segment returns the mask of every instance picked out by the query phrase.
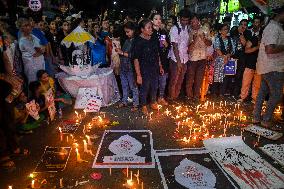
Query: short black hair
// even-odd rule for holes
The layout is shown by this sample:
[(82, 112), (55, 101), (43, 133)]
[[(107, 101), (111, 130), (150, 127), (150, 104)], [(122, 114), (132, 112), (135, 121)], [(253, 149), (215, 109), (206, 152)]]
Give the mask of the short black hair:
[(189, 13), (190, 12), (184, 9), (183, 9), (178, 13), (180, 14), (178, 14), (181, 19), (181, 17), (185, 18), (189, 18), (190, 17)]
[(37, 78), (40, 79), (41, 78), (43, 74), (47, 73), (47, 71), (45, 70), (38, 70), (37, 73)]
[(151, 23), (151, 20), (149, 19), (143, 19), (143, 20), (139, 22), (139, 29), (142, 30), (140, 29), (145, 28), (145, 26), (149, 23)]
[(248, 24), (248, 20), (247, 19), (243, 19), (240, 21), (240, 25), (242, 22), (247, 22)]
[(41, 85), (39, 81), (34, 81), (29, 84), (29, 89), (33, 97), (35, 95), (35, 91), (39, 88), (40, 88)]
[(197, 18), (199, 21), (200, 19), (200, 18), (198, 14), (194, 13), (192, 13), (190, 17), (190, 19)]

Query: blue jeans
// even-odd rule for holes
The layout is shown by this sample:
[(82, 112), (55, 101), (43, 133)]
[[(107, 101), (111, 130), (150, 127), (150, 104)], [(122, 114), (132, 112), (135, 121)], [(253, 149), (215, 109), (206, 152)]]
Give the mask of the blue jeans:
[(121, 82), (123, 94), (122, 101), (123, 104), (127, 104), (128, 101), (127, 101), (129, 93), (129, 88), (132, 92), (133, 98), (133, 104), (134, 106), (138, 106), (139, 104), (139, 99), (138, 88), (135, 82), (133, 72), (131, 71), (129, 72), (121, 72), (120, 75)]
[(265, 114), (263, 116), (263, 121), (271, 121), (272, 119), (274, 110), (278, 102), (281, 101), (283, 87), (284, 81), (284, 72), (269, 72), (271, 73), (262, 74), (261, 77), (261, 84), (259, 92), (256, 101), (253, 114), (254, 114), (254, 119), (258, 121), (262, 120), (261, 119), (261, 116), (262, 106), (266, 96), (269, 94), (269, 100), (268, 100)]
[(159, 77), (157, 73), (157, 76), (142, 76), (142, 83), (140, 87), (140, 100), (141, 106), (146, 106), (147, 104), (147, 98), (149, 94), (150, 96), (151, 104), (156, 102), (158, 87)]
[(159, 76), (159, 98), (164, 98), (166, 85), (167, 83), (168, 73), (164, 73), (164, 74)]

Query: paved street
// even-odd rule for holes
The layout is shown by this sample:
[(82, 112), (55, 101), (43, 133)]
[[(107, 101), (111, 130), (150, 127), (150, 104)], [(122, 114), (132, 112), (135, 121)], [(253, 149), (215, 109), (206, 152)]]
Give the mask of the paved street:
[[(140, 112), (132, 113), (129, 108), (123, 108), (119, 109), (113, 106), (100, 110), (106, 114), (99, 114), (104, 122), (108, 122), (107, 126), (95, 124), (90, 131), (86, 133), (90, 136), (94, 136), (92, 150), (93, 154), (96, 154), (104, 130), (150, 130), (153, 134), (153, 146), (154, 150), (190, 148), (196, 148), (203, 147), (202, 140), (207, 138), (237, 135), (242, 135), (245, 142), (248, 145), (284, 174), (284, 168), (280, 166), (273, 160), (259, 150), (257, 146), (262, 146), (265, 144), (284, 144), (283, 137), (276, 141), (273, 141), (260, 137), (257, 145), (258, 136), (247, 132), (241, 132), (241, 129), (245, 127), (251, 118), (252, 105), (239, 106), (228, 100), (229, 101), (223, 101), (220, 105), (220, 101), (208, 102), (204, 105), (193, 105), (187, 106), (183, 103), (171, 105), (167, 107), (160, 107), (161, 109), (152, 113), (147, 117), (143, 116)], [(64, 188), (102, 189), (107, 188), (113, 189), (128, 188), (122, 185), (126, 183), (126, 169), (92, 169), (94, 157), (89, 154), (83, 152), (83, 139), (86, 139), (83, 134), (84, 124), (86, 127), (97, 114), (88, 112), (85, 118), (84, 113), (79, 111), (80, 115), (84, 117), (80, 126), (74, 135), (74, 137), (79, 145), (78, 148), (81, 159), (88, 161), (80, 163), (76, 161), (76, 155), (72, 137), (68, 135), (68, 143), (66, 134), (63, 137), (63, 141), (60, 141), (60, 134), (58, 128), (60, 121), (67, 119), (74, 119), (76, 116), (73, 109), (69, 108), (64, 111), (62, 120), (58, 119), (49, 125), (45, 125), (38, 129), (32, 134), (23, 136), (20, 140), (21, 146), (29, 149), (31, 153), (29, 157), (22, 157), (16, 159), (17, 170), (12, 173), (0, 173), (0, 188), (6, 189), (11, 184), (13, 189), (22, 189), (31, 187), (32, 179), (27, 176), (34, 170), (43, 153), (46, 146), (58, 146), (65, 147), (69, 146), (73, 147), (66, 167), (64, 171), (56, 173), (46, 173), (34, 174), (35, 186), (46, 178), (46, 183), (42, 182), (42, 188), (60, 188), (60, 180), (62, 177), (62, 184)], [(155, 169), (139, 169), (140, 177), (140, 185), (134, 188), (142, 188), (141, 181), (144, 189), (159, 189), (163, 187), (157, 165)], [(206, 114), (215, 114), (219, 112), (223, 117), (210, 120), (206, 119)], [(102, 174), (102, 178), (98, 180), (94, 180), (90, 176), (93, 172)], [(129, 169), (133, 174), (137, 173), (138, 169)], [(224, 122), (228, 123), (225, 131), (224, 127)], [(191, 126), (187, 125), (189, 122)]]

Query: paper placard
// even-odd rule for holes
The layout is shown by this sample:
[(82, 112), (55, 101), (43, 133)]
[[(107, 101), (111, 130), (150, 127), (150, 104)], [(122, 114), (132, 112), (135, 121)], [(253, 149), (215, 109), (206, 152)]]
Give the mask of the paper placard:
[(188, 188), (207, 189), (211, 189), (215, 188), (220, 189), (231, 189), (236, 188), (235, 184), (226, 174), (216, 161), (209, 155), (208, 151), (203, 148), (194, 148), (190, 149), (171, 149), (156, 151), (156, 160), (158, 167), (162, 179), (163, 189), (184, 189)]
[(66, 166), (70, 155), (71, 149), (71, 147), (52, 147), (46, 146), (45, 150), (34, 172), (36, 173), (43, 172), (55, 172), (62, 171), (64, 170)]
[(48, 110), (50, 117), (51, 121), (53, 121), (55, 117), (56, 111), (54, 100), (54, 95), (52, 89), (50, 88), (45, 94), (45, 99), (47, 104), (49, 104), (48, 109)]
[[(102, 105), (102, 91), (99, 89), (101, 88), (94, 87), (92, 88), (79, 88), (74, 108), (77, 109), (86, 109), (88, 106), (89, 109), (88, 111), (94, 111), (98, 109), (100, 109), (101, 103)], [(89, 108), (88, 105), (88, 101), (89, 103), (90, 101), (89, 106)], [(95, 105), (99, 105), (97, 106), (93, 106), (93, 104)], [(93, 102), (96, 101), (96, 103)]]
[(128, 168), (126, 167), (133, 168), (155, 168), (152, 134), (149, 130), (106, 130), (103, 136), (93, 164), (93, 168)]
[(28, 4), (30, 9), (35, 12), (37, 12), (41, 10), (42, 6), (42, 4), (40, 0), (29, 0)]
[(38, 107), (36, 103), (35, 104), (35, 100), (34, 100), (30, 101), (30, 102), (26, 104), (26, 109), (27, 107), (28, 114), (36, 120), (38, 120), (40, 117), (38, 111)]
[(238, 184), (240, 188), (247, 189), (253, 189), (257, 188), (261, 189), (268, 188), (283, 188), (284, 184), (284, 174), (283, 174), (266, 161), (258, 154), (245, 144), (240, 136), (235, 136), (232, 137), (215, 138), (204, 140), (204, 145), (211, 155), (222, 167)]

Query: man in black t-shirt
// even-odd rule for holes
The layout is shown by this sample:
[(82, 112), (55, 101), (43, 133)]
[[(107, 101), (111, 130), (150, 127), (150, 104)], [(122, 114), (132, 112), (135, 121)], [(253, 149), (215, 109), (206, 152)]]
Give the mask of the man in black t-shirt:
[(245, 48), (245, 69), (243, 75), (241, 92), (239, 101), (237, 102), (242, 102), (248, 97), (249, 91), (252, 82), (252, 103), (254, 103), (256, 99), (257, 95), (260, 85), (260, 75), (257, 74), (255, 70), (256, 70), (256, 64), (258, 55), (258, 51), (261, 38), (261, 20), (258, 16), (253, 19), (253, 26), (251, 30), (250, 29), (251, 34), (249, 39), (247, 40)]
[(246, 43), (250, 36), (250, 32), (247, 29), (248, 21), (245, 19), (244, 19), (240, 21), (240, 25), (237, 27), (233, 27), (231, 30), (230, 34), (232, 38), (236, 41), (236, 47), (234, 55), (234, 58), (238, 59), (237, 68), (237, 72), (234, 79), (235, 80), (233, 88), (233, 94), (234, 98), (238, 98), (240, 94), (242, 83), (243, 71), (244, 73), (245, 67), (245, 47)]

